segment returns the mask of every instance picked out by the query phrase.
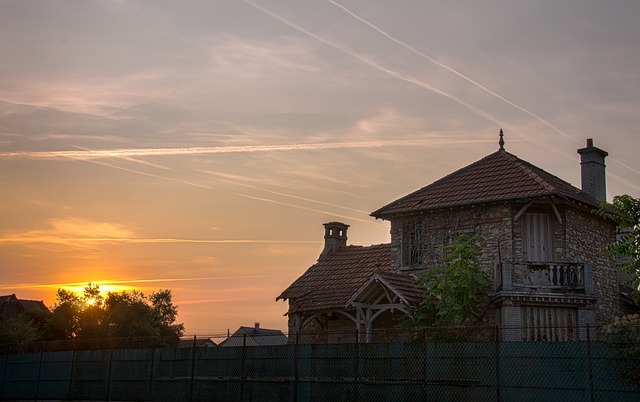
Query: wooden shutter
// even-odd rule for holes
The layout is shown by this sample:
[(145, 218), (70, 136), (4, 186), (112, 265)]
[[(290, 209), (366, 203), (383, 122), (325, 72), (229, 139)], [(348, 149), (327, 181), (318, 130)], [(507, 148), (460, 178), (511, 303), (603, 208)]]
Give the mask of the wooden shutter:
[(523, 256), (525, 261), (546, 262), (553, 261), (552, 253), (553, 241), (552, 220), (550, 214), (542, 213), (525, 213), (522, 217), (522, 228)]

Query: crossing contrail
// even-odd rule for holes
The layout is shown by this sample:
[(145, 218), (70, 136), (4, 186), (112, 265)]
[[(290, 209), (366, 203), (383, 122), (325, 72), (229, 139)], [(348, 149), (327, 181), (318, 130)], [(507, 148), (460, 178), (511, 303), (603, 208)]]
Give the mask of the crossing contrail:
[(470, 83), (485, 92), (535, 119), (560, 134), (576, 142), (581, 143), (581, 141), (566, 133), (555, 126), (540, 116), (493, 91), (485, 86), (446, 64), (442, 63), (417, 49), (409, 44), (398, 39), (393, 36), (376, 25), (358, 15), (345, 6), (333, 0), (327, 0), (328, 2), (341, 9), (351, 16), (374, 30), (388, 39), (426, 60)]
[(357, 59), (373, 68), (397, 79), (430, 91), (447, 98), (457, 103), (480, 116), (501, 126), (506, 125), (492, 115), (481, 110), (467, 103), (461, 99), (415, 77), (386, 68), (375, 62), (351, 50), (346, 47), (330, 41), (315, 34), (287, 19), (263, 7), (256, 4), (250, 0), (243, 0), (244, 2), (288, 26), (318, 41), (334, 48)]

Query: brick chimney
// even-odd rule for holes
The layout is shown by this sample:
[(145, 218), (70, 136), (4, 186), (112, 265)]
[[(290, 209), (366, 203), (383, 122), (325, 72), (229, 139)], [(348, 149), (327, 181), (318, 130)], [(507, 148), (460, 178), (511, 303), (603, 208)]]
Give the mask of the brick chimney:
[(606, 186), (605, 159), (608, 155), (607, 152), (598, 148), (593, 146), (593, 139), (587, 139), (587, 144), (586, 148), (582, 148), (577, 150), (581, 158), (581, 182), (583, 192), (594, 198), (599, 202), (606, 200)]
[(327, 257), (337, 251), (342, 247), (347, 246), (347, 232), (349, 225), (339, 222), (330, 222), (324, 224), (325, 230), (325, 236), (324, 234), (325, 243), (323, 251), (321, 253), (319, 258)]

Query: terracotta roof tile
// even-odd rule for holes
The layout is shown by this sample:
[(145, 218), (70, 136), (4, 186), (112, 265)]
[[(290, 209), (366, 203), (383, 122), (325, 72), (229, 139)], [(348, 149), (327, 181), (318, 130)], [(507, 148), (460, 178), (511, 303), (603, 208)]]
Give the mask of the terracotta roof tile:
[[(290, 303), (289, 312), (306, 311), (315, 311), (344, 308), (348, 301), (373, 274), (382, 272), (389, 278), (399, 275), (393, 282), (401, 289), (411, 289), (412, 279), (405, 274), (390, 272), (391, 244), (380, 244), (366, 247), (360, 246), (347, 246), (325, 258), (320, 259), (286, 289), (276, 300), (289, 299)], [(415, 290), (407, 293), (411, 298), (415, 298)]]
[(474, 163), (467, 166), (430, 184), (375, 211), (371, 215), (377, 218), (386, 218), (394, 215), (410, 213), (439, 208), (451, 207), (513, 199), (551, 195), (597, 207), (597, 201), (569, 183), (503, 150), (499, 150)]

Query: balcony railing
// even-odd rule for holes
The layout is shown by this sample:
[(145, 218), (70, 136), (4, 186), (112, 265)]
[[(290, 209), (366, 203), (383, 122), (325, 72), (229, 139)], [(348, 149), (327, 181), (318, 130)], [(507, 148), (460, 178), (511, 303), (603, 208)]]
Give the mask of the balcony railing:
[(502, 268), (501, 276), (499, 286), (503, 290), (515, 290), (538, 289), (556, 292), (572, 291), (587, 292), (592, 288), (591, 265), (582, 263), (558, 262), (551, 262), (547, 263), (537, 262), (525, 263), (527, 262), (505, 262)]

